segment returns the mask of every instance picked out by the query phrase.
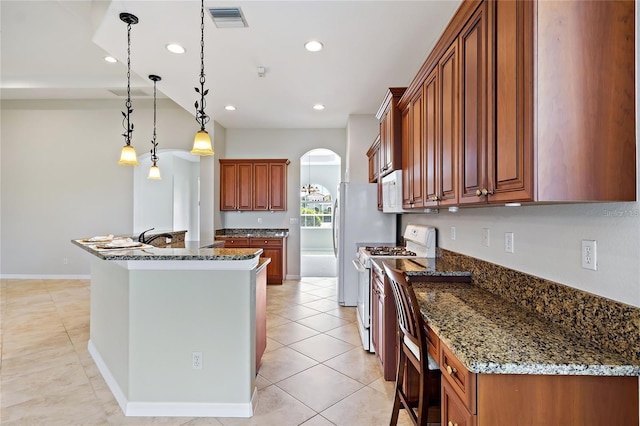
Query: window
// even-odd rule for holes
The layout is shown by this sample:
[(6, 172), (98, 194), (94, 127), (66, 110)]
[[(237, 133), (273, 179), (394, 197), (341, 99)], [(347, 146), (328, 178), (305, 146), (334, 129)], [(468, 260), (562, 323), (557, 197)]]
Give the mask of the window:
[(301, 207), (300, 214), (302, 227), (311, 227), (332, 228), (333, 206), (332, 197), (328, 190), (320, 185), (314, 184), (310, 184), (303, 187), (301, 191)]

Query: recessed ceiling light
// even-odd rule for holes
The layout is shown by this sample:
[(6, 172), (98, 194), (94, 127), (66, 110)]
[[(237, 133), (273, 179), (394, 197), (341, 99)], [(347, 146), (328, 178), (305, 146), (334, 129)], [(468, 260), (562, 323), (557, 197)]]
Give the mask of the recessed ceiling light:
[(317, 104), (313, 106), (313, 109), (316, 110), (321, 111), (319, 110), (324, 110), (325, 108), (326, 107), (322, 104)]
[(185, 53), (186, 49), (182, 46), (176, 43), (171, 43), (166, 45), (166, 49), (172, 53), (181, 54)]
[(232, 105), (226, 105), (225, 108), (225, 110), (230, 111), (235, 111), (236, 109), (236, 107)]
[(116, 63), (117, 61), (117, 59), (111, 56), (105, 56), (104, 59), (107, 62), (112, 63)]
[(305, 44), (305, 49), (311, 52), (317, 52), (322, 50), (323, 49), (323, 45), (322, 43), (318, 41), (313, 40), (306, 43)]

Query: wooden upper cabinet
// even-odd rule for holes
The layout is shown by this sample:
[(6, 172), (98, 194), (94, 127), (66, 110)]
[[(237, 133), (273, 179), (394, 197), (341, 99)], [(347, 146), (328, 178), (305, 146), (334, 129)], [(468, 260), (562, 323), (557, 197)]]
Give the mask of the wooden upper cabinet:
[(380, 135), (378, 135), (369, 149), (366, 154), (368, 158), (368, 179), (370, 183), (374, 183), (378, 181), (379, 173), (380, 165), (379, 167), (380, 157)]
[(457, 186), (459, 169), (458, 164), (458, 152), (460, 141), (460, 105), (461, 101), (460, 93), (458, 41), (454, 41), (438, 63), (439, 75), (439, 99), (437, 98), (440, 104), (437, 128), (439, 139), (436, 145), (436, 193), (438, 205), (451, 205), (458, 203), (458, 190)]
[(402, 122), (401, 113), (398, 107), (398, 102), (407, 88), (389, 88), (385, 97), (376, 115), (380, 123), (380, 166), (379, 177), (382, 177), (391, 172), (402, 168)]
[(238, 210), (242, 211), (251, 210), (285, 211), (287, 207), (287, 166), (290, 162), (284, 159), (248, 160), (240, 160), (220, 159), (220, 211), (227, 211)]
[(247, 210), (252, 210), (253, 176), (253, 163), (244, 161), (234, 161), (220, 160), (221, 167), (220, 170), (220, 210), (226, 211)]

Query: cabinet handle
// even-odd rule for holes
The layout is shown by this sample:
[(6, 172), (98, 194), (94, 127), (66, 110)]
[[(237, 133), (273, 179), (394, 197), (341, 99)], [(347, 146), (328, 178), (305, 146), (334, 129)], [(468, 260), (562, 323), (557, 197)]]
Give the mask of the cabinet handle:
[(431, 197), (431, 200), (434, 201), (439, 201), (440, 199), (440, 197), (436, 195), (436, 196)]
[(488, 190), (485, 188), (483, 188), (482, 193), (482, 195), (486, 196), (489, 195), (493, 195), (493, 190)]
[(447, 365), (446, 369), (449, 375), (455, 375), (457, 373), (457, 369), (454, 367), (450, 367), (452, 366)]
[(482, 191), (479, 189), (477, 189), (476, 192), (476, 196), (482, 196)]
[(458, 426), (458, 424), (451, 421), (448, 421), (447, 426)]

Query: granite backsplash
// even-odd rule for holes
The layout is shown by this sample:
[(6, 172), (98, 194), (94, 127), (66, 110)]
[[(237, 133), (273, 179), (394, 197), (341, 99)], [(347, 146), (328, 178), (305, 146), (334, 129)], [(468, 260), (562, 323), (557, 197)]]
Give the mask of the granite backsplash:
[(471, 271), (472, 283), (504, 299), (545, 317), (551, 321), (580, 335), (584, 338), (609, 350), (619, 354), (634, 362), (640, 361), (640, 308), (634, 307), (561, 284), (458, 253), (439, 248), (438, 257), (462, 270)]

